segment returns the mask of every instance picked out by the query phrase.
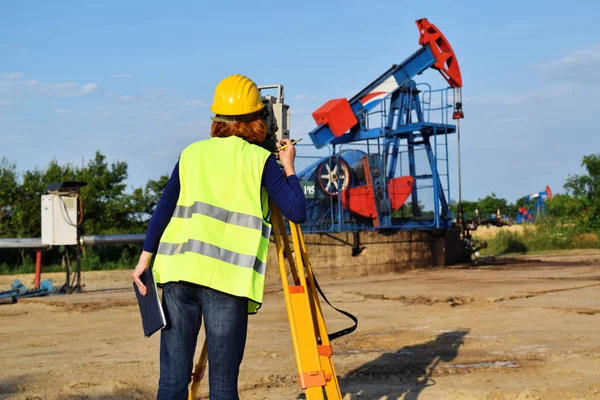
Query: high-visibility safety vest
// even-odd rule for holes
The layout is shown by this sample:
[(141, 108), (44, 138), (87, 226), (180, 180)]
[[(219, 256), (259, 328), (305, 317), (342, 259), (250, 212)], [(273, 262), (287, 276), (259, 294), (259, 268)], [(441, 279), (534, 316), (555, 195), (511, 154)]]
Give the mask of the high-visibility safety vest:
[(213, 138), (193, 143), (184, 149), (179, 160), (180, 192), (174, 213), (161, 238), (153, 267), (156, 282), (161, 285), (168, 282), (189, 282), (248, 299), (248, 312), (253, 315), (260, 308), (263, 296), (268, 248), (271, 225), (268, 210), (268, 196), (262, 184), (262, 173), (270, 152), (239, 137), (232, 136), (225, 138)]

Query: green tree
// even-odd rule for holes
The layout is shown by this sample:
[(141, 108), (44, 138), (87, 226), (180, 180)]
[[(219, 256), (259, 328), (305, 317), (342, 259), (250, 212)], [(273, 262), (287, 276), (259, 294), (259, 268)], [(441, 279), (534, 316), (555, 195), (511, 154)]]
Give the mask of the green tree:
[(169, 175), (163, 175), (157, 180), (149, 180), (146, 184), (144, 188), (135, 188), (131, 196), (132, 210), (131, 218), (139, 229), (145, 230), (147, 223), (160, 199), (169, 179)]
[(492, 215), (495, 215), (499, 208), (501, 213), (505, 214), (509, 208), (507, 200), (503, 198), (498, 198), (493, 191), (492, 194), (478, 200), (477, 205), (481, 216), (488, 218)]
[(581, 200), (568, 194), (557, 194), (553, 196), (552, 200), (548, 202), (546, 208), (548, 217), (561, 224), (576, 224), (581, 216), (584, 212), (585, 205)]
[(10, 163), (4, 156), (0, 161), (0, 237), (7, 237), (14, 231), (14, 225), (12, 219), (14, 212), (15, 205), (17, 202), (17, 194), (18, 188), (16, 166), (14, 163)]
[(132, 211), (130, 199), (126, 192), (127, 186), (124, 182), (128, 175), (128, 164), (123, 161), (115, 161), (109, 166), (104, 155), (97, 151), (95, 155), (84, 168), (80, 169), (76, 175), (76, 179), (88, 183), (81, 190), (81, 196), (83, 200), (84, 218), (85, 218), (84, 227), (86, 234), (129, 233), (128, 231), (131, 227), (131, 222), (128, 217)]
[(583, 157), (581, 165), (588, 173), (579, 175), (569, 176), (564, 186), (568, 193), (574, 195), (572, 196), (581, 201), (583, 207), (580, 219), (582, 224), (587, 228), (594, 229), (600, 229), (600, 153), (588, 155)]
[[(462, 202), (463, 213), (466, 218), (475, 218), (475, 211), (478, 207), (477, 202), (464, 200)], [(458, 216), (459, 208), (458, 202), (452, 199), (449, 206), (451, 212), (454, 216)]]
[[(41, 196), (46, 193), (48, 185), (58, 182), (75, 180), (88, 183), (81, 190), (84, 216), (82, 228), (85, 235), (99, 234), (144, 233), (147, 227), (147, 223), (157, 204), (168, 181), (168, 176), (164, 175), (155, 180), (149, 180), (143, 188), (128, 188), (125, 182), (128, 176), (128, 167), (125, 161), (108, 162), (103, 154), (96, 152), (95, 157), (84, 166), (60, 165), (55, 159), (44, 168), (37, 168), (17, 174), (16, 165), (4, 158), (0, 160), (0, 237), (40, 237), (41, 227)], [(126, 246), (106, 246), (87, 249), (90, 257), (84, 264), (92, 268), (112, 267), (131, 263), (134, 255), (140, 251), (139, 246), (128, 245)], [(12, 268), (31, 261), (32, 252), (27, 250), (8, 250), (0, 252), (0, 266), (6, 264)], [(44, 253), (44, 264), (60, 263), (62, 255), (56, 247)]]

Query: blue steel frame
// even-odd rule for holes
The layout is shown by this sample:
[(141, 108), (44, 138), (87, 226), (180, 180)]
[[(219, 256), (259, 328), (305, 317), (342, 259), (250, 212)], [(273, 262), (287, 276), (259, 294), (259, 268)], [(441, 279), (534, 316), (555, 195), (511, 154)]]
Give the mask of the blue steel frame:
[[(338, 201), (331, 203), (332, 220), (331, 229), (311, 225), (310, 218), (302, 227), (307, 232), (344, 232), (360, 230), (389, 229), (416, 229), (449, 228), (452, 220), (448, 205), (450, 194), (448, 135), (456, 132), (456, 126), (449, 123), (450, 110), (452, 106), (449, 102), (450, 93), (454, 93), (452, 87), (433, 91), (428, 84), (417, 84), (411, 79), (432, 66), (436, 60), (428, 46), (423, 46), (401, 64), (393, 66), (359, 93), (349, 100), (358, 122), (349, 132), (339, 137), (335, 137), (327, 125), (319, 126), (308, 134), (317, 149), (331, 146), (333, 157), (340, 154), (343, 146), (361, 142), (377, 150), (367, 152), (371, 165), (376, 165), (384, 174), (372, 175), (373, 185), (383, 185), (375, 199), (378, 212), (378, 223), (355, 221)], [(405, 152), (408, 157), (408, 175), (414, 178), (414, 188), (409, 198), (412, 205), (412, 218), (393, 218), (389, 199), (386, 180), (403, 175), (397, 175), (398, 160)], [(359, 100), (391, 76), (401, 83), (398, 88), (388, 94), (374, 110), (364, 108)], [(433, 216), (422, 216), (419, 207), (419, 195), (423, 182), (431, 182), (430, 188), (433, 192)], [(415, 152), (423, 150), (426, 154), (429, 166), (429, 173), (419, 175)], [(433, 94), (440, 94), (440, 106), (434, 106), (431, 99)], [(376, 114), (380, 114), (380, 123), (371, 127), (370, 122)], [(432, 122), (431, 111), (440, 113), (439, 121)], [(438, 147), (443, 147), (442, 158), (438, 157)], [(440, 161), (446, 170), (440, 173)], [(425, 90), (418, 90), (421, 85), (425, 85)]]
[(320, 148), (327, 144), (338, 144), (382, 137), (381, 127), (370, 129), (365, 129), (366, 118), (369, 114), (368, 110), (363, 106), (360, 100), (392, 75), (397, 82), (401, 82), (399, 89), (403, 86), (404, 83), (410, 82), (412, 78), (434, 65), (436, 59), (428, 46), (422, 47), (402, 63), (398, 65), (394, 65), (387, 71), (357, 94), (349, 100), (350, 105), (359, 122), (347, 133), (336, 139), (328, 125), (320, 125), (308, 134), (317, 148)]

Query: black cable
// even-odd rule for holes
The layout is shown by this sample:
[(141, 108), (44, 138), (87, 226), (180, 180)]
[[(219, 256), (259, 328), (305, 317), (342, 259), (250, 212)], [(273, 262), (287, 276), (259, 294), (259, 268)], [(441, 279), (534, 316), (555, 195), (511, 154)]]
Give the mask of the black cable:
[(355, 316), (348, 312), (339, 309), (333, 306), (326, 297), (319, 285), (316, 278), (313, 273), (313, 278), (315, 285), (317, 289), (320, 294), (330, 307), (331, 307), (335, 310), (351, 319), (354, 323), (354, 325), (348, 328), (346, 328), (328, 335), (329, 340), (332, 341), (340, 337), (351, 333), (355, 331), (358, 324), (358, 320)]

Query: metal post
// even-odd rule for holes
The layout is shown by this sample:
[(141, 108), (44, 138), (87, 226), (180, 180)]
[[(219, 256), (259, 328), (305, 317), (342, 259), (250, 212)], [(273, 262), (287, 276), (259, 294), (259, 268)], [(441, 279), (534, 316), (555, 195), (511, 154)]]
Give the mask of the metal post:
[(77, 262), (76, 271), (76, 281), (75, 292), (80, 293), (81, 293), (82, 289), (81, 284), (81, 259), (82, 255), (81, 246), (81, 229), (79, 226), (77, 229), (77, 234), (76, 257), (76, 264)]
[(459, 210), (462, 211), (462, 204), (461, 183), (461, 160), (460, 139), (460, 119), (457, 119), (457, 132), (458, 152), (457, 156), (458, 162), (458, 198)]
[(76, 285), (74, 289), (75, 292), (80, 293), (81, 293), (82, 289), (81, 284), (81, 257), (82, 255), (81, 248), (80, 244), (77, 244), (76, 249), (76, 264), (77, 262), (76, 271)]
[(430, 161), (432, 168), (433, 181), (434, 189), (434, 224), (436, 228), (440, 228), (440, 212), (439, 208), (440, 200), (440, 196), (444, 197), (443, 188), (438, 173), (438, 165), (437, 150), (438, 146), (437, 141), (437, 130), (434, 125), (433, 132), (434, 143), (433, 147), (432, 156), (430, 159)]
[(70, 278), (71, 270), (69, 256), (68, 247), (65, 247), (65, 274), (66, 274), (65, 278), (65, 282), (64, 284), (59, 291), (60, 294), (70, 294), (70, 283), (71, 279)]
[(415, 181), (414, 183), (414, 187), (411, 193), (412, 213), (413, 211), (412, 217), (420, 217), (421, 215), (419, 208), (418, 191), (417, 181), (418, 179), (416, 171), (416, 163), (414, 151), (415, 146), (414, 143), (414, 132), (409, 132), (407, 136), (408, 150), (409, 168), (409, 172), (410, 176), (414, 177)]
[(34, 286), (35, 290), (40, 288), (41, 272), (42, 253), (39, 249), (37, 252), (36, 250), (36, 260), (35, 281)]

